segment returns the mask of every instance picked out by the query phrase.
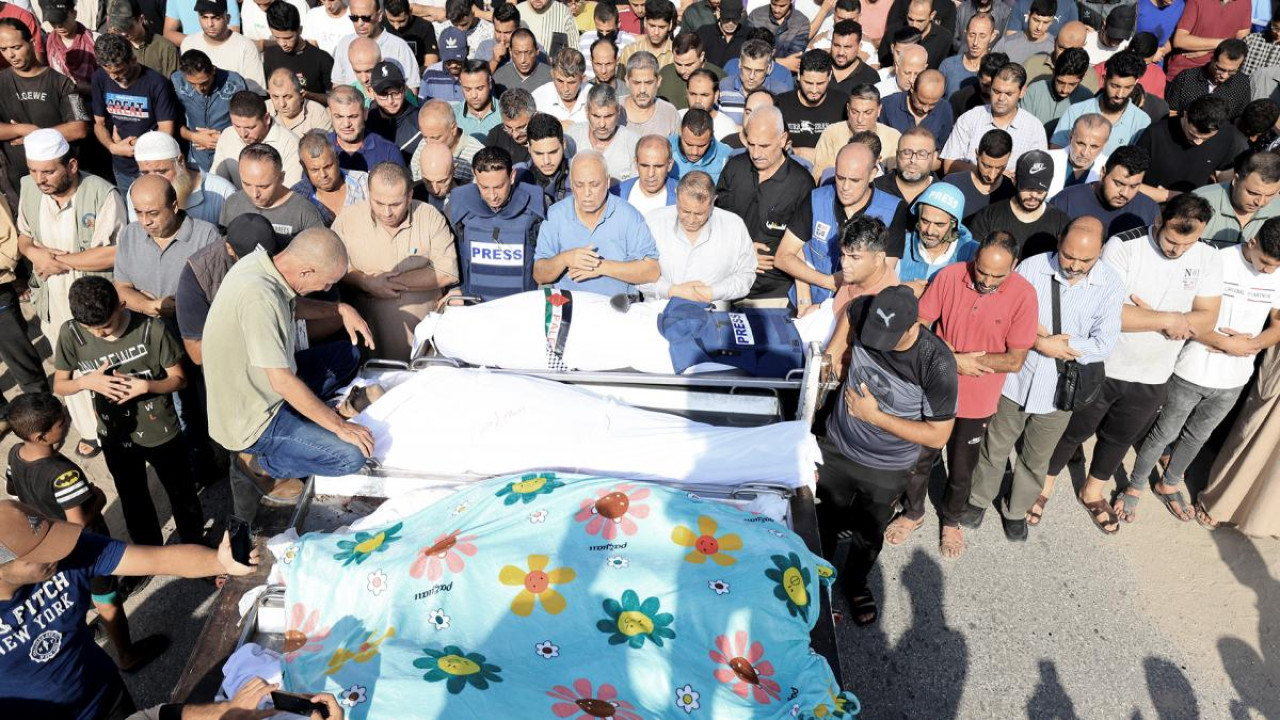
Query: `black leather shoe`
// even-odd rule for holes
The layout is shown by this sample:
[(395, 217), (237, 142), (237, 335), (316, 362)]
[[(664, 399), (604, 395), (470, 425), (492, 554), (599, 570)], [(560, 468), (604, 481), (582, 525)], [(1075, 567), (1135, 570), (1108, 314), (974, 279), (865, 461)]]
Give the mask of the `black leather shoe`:
[(1007, 539), (1013, 542), (1025, 542), (1028, 538), (1028, 524), (1025, 519), (1017, 520), (1009, 520), (1002, 517), (1002, 525)]
[(963, 527), (971, 529), (979, 529), (984, 519), (985, 510), (968, 504), (965, 509), (956, 520), (957, 524)]

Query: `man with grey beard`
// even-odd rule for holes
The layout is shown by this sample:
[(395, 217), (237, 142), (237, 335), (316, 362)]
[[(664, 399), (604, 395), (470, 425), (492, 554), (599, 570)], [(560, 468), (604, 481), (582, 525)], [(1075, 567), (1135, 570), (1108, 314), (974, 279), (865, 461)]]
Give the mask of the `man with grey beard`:
[[(187, 165), (176, 140), (170, 135), (153, 130), (140, 136), (135, 147), (135, 157), (141, 175), (159, 174), (172, 184), (178, 196), (179, 204), (191, 218), (217, 224), (224, 200), (235, 192), (235, 187), (226, 179)], [(137, 220), (130, 195), (127, 200), (129, 222)]]

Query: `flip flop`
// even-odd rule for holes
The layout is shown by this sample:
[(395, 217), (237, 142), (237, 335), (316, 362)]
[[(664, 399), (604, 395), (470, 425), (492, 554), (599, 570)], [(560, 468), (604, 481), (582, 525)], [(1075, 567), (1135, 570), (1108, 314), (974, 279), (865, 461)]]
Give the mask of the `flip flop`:
[(940, 551), (944, 558), (953, 559), (958, 559), (963, 553), (966, 547), (964, 537), (963, 529), (955, 526), (948, 526), (944, 525), (941, 530)]
[[(1103, 500), (1087, 501), (1080, 499), (1081, 504), (1090, 512), (1090, 517), (1099, 530), (1108, 535), (1115, 535), (1119, 529), (1119, 522), (1110, 504)], [(1097, 519), (1099, 515), (1104, 515), (1106, 519), (1102, 520)]]
[(873, 624), (878, 618), (878, 607), (874, 598), (868, 590), (864, 593), (850, 599), (850, 610), (854, 624), (858, 626), (863, 627)]
[(924, 521), (923, 517), (918, 520), (912, 520), (904, 515), (900, 515), (891, 522), (887, 528), (885, 534), (885, 542), (890, 545), (899, 546), (903, 544), (909, 539), (913, 532), (922, 526)]
[(1191, 507), (1183, 493), (1180, 490), (1173, 493), (1164, 493), (1156, 492), (1155, 495), (1164, 505), (1171, 515), (1181, 522), (1189, 522), (1192, 518), (1183, 516), (1179, 511), (1180, 508), (1184, 512)]
[(1221, 523), (1213, 519), (1211, 515), (1198, 503), (1195, 506), (1195, 520), (1200, 526), (1211, 531), (1219, 529)]
[[(78, 442), (75, 450), (75, 454), (82, 459), (92, 459), (101, 453), (101, 445), (95, 440), (82, 440)], [(85, 447), (91, 448), (87, 452), (81, 449)]]
[[(1044, 510), (1047, 505), (1049, 498), (1042, 494), (1038, 496), (1033, 505), (1026, 515), (1026, 521), (1028, 525), (1035, 526), (1039, 524), (1044, 514)], [(1038, 506), (1039, 511), (1035, 511)]]
[(1112, 498), (1112, 504), (1114, 505), (1116, 498), (1120, 499), (1122, 506), (1123, 517), (1116, 513), (1117, 518), (1122, 519), (1127, 523), (1132, 523), (1136, 518), (1136, 510), (1141, 498), (1140, 496), (1135, 496), (1125, 491), (1118, 491)]

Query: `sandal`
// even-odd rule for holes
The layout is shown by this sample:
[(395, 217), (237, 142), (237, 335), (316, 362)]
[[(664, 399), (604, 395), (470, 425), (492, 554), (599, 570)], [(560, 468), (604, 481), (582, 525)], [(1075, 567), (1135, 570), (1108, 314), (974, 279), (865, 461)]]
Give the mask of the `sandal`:
[(1155, 495), (1172, 515), (1181, 522), (1189, 522), (1194, 516), (1186, 514), (1190, 506), (1184, 494), (1179, 490), (1172, 493), (1162, 493), (1156, 490)]
[(1038, 496), (1030, 510), (1026, 514), (1026, 521), (1028, 525), (1035, 526), (1039, 524), (1043, 516), (1049, 498), (1043, 494)]
[(922, 526), (924, 521), (923, 517), (918, 520), (912, 520), (903, 514), (901, 514), (890, 523), (885, 532), (885, 542), (890, 545), (899, 546), (906, 542), (910, 537), (914, 531), (918, 529)]
[(82, 459), (92, 459), (101, 453), (101, 447), (97, 440), (85, 440), (81, 439), (76, 447), (75, 454)]
[(1209, 530), (1217, 530), (1220, 526), (1220, 522), (1215, 520), (1198, 502), (1195, 506), (1195, 519), (1200, 526)]
[(855, 625), (863, 627), (873, 624), (878, 618), (878, 607), (874, 598), (869, 591), (864, 591), (850, 600), (850, 609)]
[(965, 547), (964, 532), (960, 527), (943, 525), (941, 530), (940, 551), (944, 558), (953, 559), (957, 559), (963, 554)]
[(1117, 517), (1127, 523), (1132, 523), (1136, 518), (1136, 510), (1142, 496), (1136, 496), (1126, 491), (1118, 491), (1112, 498), (1112, 503), (1113, 507), (1118, 498), (1121, 503), (1121, 510), (1114, 512)]
[[(1104, 534), (1113, 535), (1119, 531), (1119, 523), (1110, 505), (1103, 500), (1087, 501), (1080, 497), (1081, 504), (1090, 512), (1090, 516), (1094, 523)], [(1100, 521), (1099, 516), (1105, 517)]]

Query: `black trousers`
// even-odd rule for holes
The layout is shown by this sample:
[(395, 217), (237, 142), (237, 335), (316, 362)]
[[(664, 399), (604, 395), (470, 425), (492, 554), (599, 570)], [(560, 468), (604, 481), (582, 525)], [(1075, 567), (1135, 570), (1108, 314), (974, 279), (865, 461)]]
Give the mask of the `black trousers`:
[(179, 536), (184, 543), (202, 543), (204, 516), (196, 491), (186, 444), (179, 435), (173, 439), (158, 446), (149, 448), (108, 438), (101, 438), (104, 459), (114, 481), (130, 538), (134, 544), (159, 546), (164, 544), (162, 530), (148, 485), (146, 467), (148, 463), (153, 467), (168, 496)]
[[(22, 313), (17, 295), (11, 283), (0, 284), (0, 358), (9, 370), (22, 393), (47, 392), (49, 388), (40, 357), (28, 337), (28, 325)], [(7, 407), (8, 401), (0, 394), (0, 415)]]
[[(956, 526), (959, 516), (965, 511), (972, 486), (972, 477), (978, 462), (982, 441), (991, 416), (980, 418), (956, 418), (946, 447), (948, 475), (941, 504), (938, 509), (944, 525)], [(924, 515), (928, 487), (932, 469), (942, 451), (934, 448), (922, 447), (919, 460), (912, 470), (902, 502), (904, 516), (919, 521)]]
[(1105, 481), (1111, 479), (1120, 466), (1127, 451), (1143, 437), (1159, 413), (1165, 401), (1167, 384), (1154, 385), (1117, 380), (1108, 378), (1104, 383), (1095, 402), (1074, 411), (1069, 423), (1051, 457), (1047, 474), (1054, 477), (1060, 473), (1083, 443), (1096, 432), (1097, 437), (1089, 470), (1089, 477)]
[(868, 576), (883, 546), (884, 531), (894, 514), (897, 500), (903, 493), (911, 468), (894, 471), (870, 468), (848, 459), (824, 439), (820, 444), (824, 460), (819, 469), (817, 495), (819, 502), (817, 506), (820, 539), (824, 556), (834, 562), (839, 534), (846, 530), (852, 533), (846, 559), (839, 571), (840, 582), (849, 598), (866, 592)]

